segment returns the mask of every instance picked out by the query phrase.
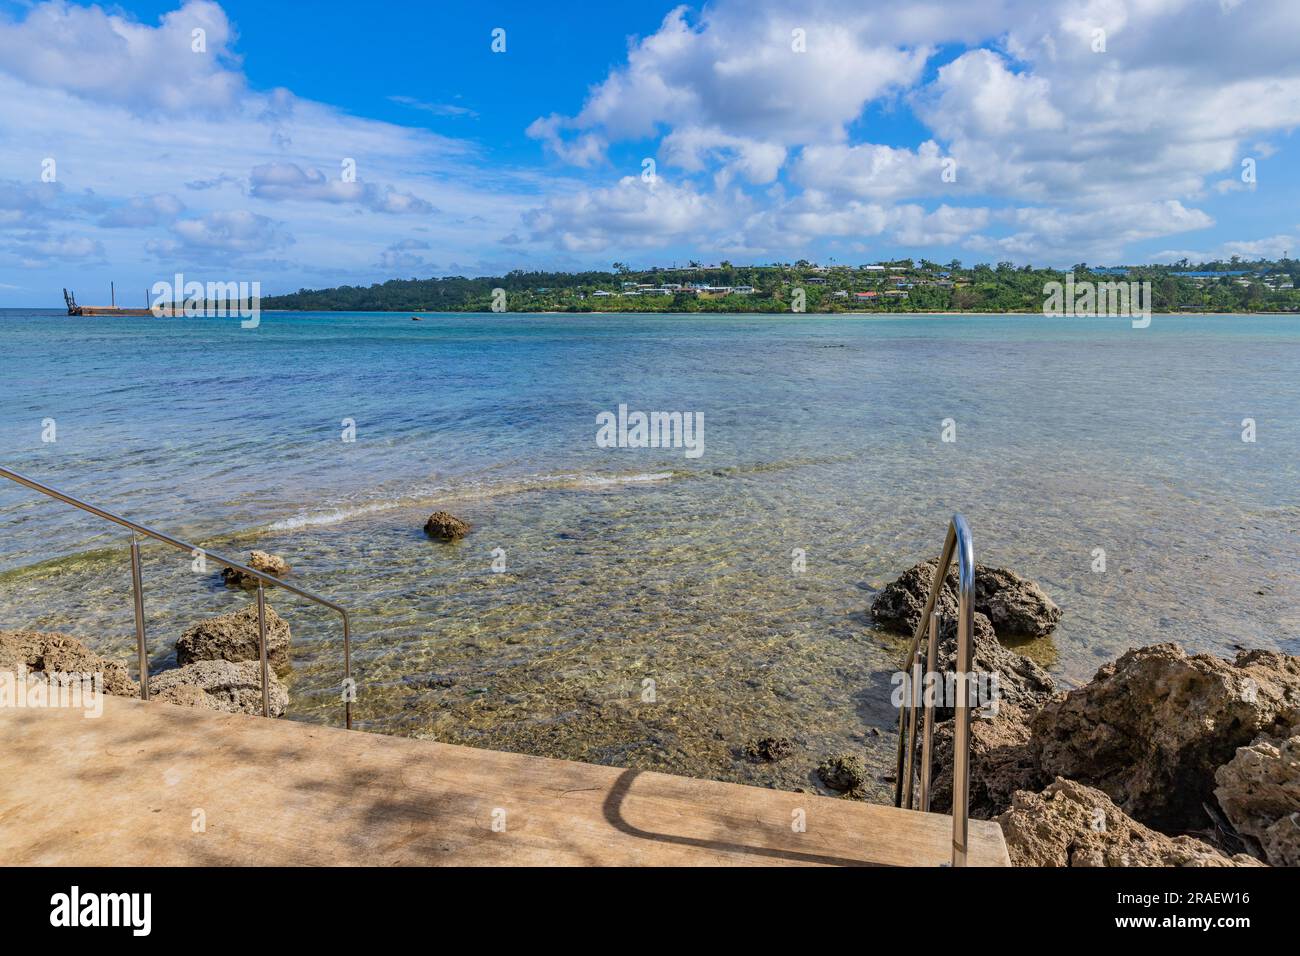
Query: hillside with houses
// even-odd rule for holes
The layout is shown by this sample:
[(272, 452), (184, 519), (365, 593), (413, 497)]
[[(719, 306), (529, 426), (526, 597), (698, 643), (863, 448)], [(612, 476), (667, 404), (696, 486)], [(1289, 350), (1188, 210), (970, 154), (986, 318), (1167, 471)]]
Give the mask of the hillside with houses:
[(1008, 262), (967, 266), (956, 260), (946, 264), (908, 259), (854, 265), (818, 264), (804, 260), (782, 264), (738, 266), (729, 262), (635, 269), (616, 262), (612, 270), (568, 273), (515, 270), (503, 276), (395, 279), (371, 285), (309, 290), (262, 299), (263, 309), (310, 311), (493, 311), (493, 290), (504, 290), (505, 310), (517, 312), (821, 312), (1041, 312), (1047, 283), (1064, 281), (1068, 271), (1077, 282), (1149, 282), (1154, 312), (1300, 312), (1300, 259), (1245, 261), (1235, 260), (1194, 264), (1093, 267), (1081, 263), (1068, 270), (1016, 266)]

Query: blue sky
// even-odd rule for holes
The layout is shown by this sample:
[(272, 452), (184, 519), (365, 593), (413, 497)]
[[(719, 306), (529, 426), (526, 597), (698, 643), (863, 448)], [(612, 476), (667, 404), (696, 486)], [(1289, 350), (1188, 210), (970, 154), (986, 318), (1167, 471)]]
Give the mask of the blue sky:
[[(57, 305), (62, 285), (97, 303), (115, 279), (129, 305), (161, 277), (261, 281), (264, 293), (399, 277), (698, 261), (769, 262), (805, 258), (857, 263), (898, 256), (1061, 265), (1283, 254), (1300, 234), (1295, 127), (1300, 120), (1300, 5), (1288, 0), (990, 0), (980, 3), (923, 0), (905, 5), (839, 0), (673, 4), (316, 3), (304, 5), (198, 0), (111, 5), (0, 0), (0, 306)], [(505, 52), (492, 52), (492, 30), (505, 29)]]

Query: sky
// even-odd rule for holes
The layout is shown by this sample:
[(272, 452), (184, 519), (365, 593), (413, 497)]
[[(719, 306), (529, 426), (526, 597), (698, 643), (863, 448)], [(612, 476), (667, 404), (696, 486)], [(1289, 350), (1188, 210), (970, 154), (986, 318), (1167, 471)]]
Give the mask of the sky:
[(900, 4), (862, 0), (721, 0), (709, 3), (402, 3), (132, 2), (110, 5), (0, 0), (0, 307), (59, 306), (65, 285), (85, 304), (105, 304), (113, 280), (122, 306), (145, 306), (148, 287), (179, 272), (198, 281), (260, 281), (263, 294), (401, 278), (653, 265), (810, 260), (854, 265), (901, 257), (1063, 266), (1294, 255), (1300, 235), (1300, 3), (1295, 0), (925, 0)]

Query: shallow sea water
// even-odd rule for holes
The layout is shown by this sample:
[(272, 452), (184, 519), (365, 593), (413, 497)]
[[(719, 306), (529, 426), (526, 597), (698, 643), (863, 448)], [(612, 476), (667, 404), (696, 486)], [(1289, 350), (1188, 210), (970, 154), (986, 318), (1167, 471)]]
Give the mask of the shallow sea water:
[[(220, 552), (264, 548), (289, 559), (294, 581), (352, 609), (357, 725), (388, 733), (790, 788), (817, 786), (812, 771), (825, 754), (860, 751), (875, 774), (869, 793), (883, 799), (894, 745), (889, 691), (904, 639), (873, 629), (868, 610), (874, 591), (915, 561), (937, 553), (951, 511), (967, 514), (980, 562), (1009, 567), (1040, 582), (1066, 612), (1054, 636), (1022, 647), (1070, 687), (1129, 647), (1174, 639), (1192, 650), (1231, 655), (1239, 645), (1300, 651), (1300, 577), (1294, 548), (1300, 524), (1300, 319), (1279, 316), (1157, 317), (1145, 331), (1118, 320), (989, 317), (561, 316), (266, 314), (255, 331), (227, 319), (83, 319), (42, 312), (4, 311), (0, 437), (4, 465)], [(127, 537), (112, 527), (13, 485), (0, 490), (0, 626), (67, 630), (106, 654), (135, 659)], [(171, 666), (174, 638), (200, 617), (235, 609), (250, 597), (190, 568), (187, 556), (150, 542), (143, 547), (152, 668)], [(291, 716), (340, 723), (341, 631), (334, 616), (274, 591), (269, 601), (292, 625)], [(597, 448), (595, 415), (623, 404), (644, 411), (702, 411), (705, 453), (692, 460), (679, 449)], [(438, 508), (472, 521), (474, 532), (456, 545), (430, 542), (420, 526)], [(775, 765), (748, 762), (743, 746), (769, 734), (793, 737), (794, 753)], [(1243, 418), (1256, 420), (1257, 441), (1241, 441)], [(55, 419), (57, 441), (41, 442), (44, 419)], [(939, 440), (947, 418), (956, 421), (956, 443)], [(1093, 572), (1094, 548), (1105, 548), (1107, 571)], [(343, 419), (355, 421), (356, 441), (342, 442)], [(793, 550), (805, 552), (806, 571), (793, 571)]]

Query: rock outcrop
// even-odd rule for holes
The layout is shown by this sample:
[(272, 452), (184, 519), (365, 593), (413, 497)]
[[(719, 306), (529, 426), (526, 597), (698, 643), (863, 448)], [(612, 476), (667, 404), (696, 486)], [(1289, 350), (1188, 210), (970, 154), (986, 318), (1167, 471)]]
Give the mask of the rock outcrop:
[(1249, 746), (1238, 749), (1234, 758), (1215, 772), (1215, 795), (1227, 818), (1239, 834), (1253, 839), (1260, 847), (1266, 859), (1274, 866), (1300, 866), (1300, 735), (1285, 739), (1262, 738)]
[[(246, 563), (248, 567), (280, 578), (290, 571), (289, 565), (282, 557), (259, 550), (252, 550)], [(247, 589), (256, 589), (260, 579), (233, 568), (223, 568), (222, 579), (229, 586), (235, 586)], [(267, 586), (273, 586), (265, 582)]]
[(1300, 718), (1300, 658), (1262, 650), (1244, 651), (1232, 662), (1208, 655), (1188, 655), (1176, 644), (1166, 643), (1132, 650), (1099, 670), (1091, 683), (1048, 701), (1031, 722), (1032, 744), (1043, 772), (1094, 786), (1108, 794), (1125, 813), (1150, 826), (1172, 832), (1197, 829), (1208, 822), (1203, 805), (1214, 801), (1215, 770), (1260, 736), (1285, 737)]
[(1051, 633), (1062, 616), (1061, 610), (1035, 582), (1027, 580), (1006, 569), (976, 565), (974, 584), (974, 608), (989, 618), (999, 637), (1041, 637)]
[[(199, 661), (222, 660), (231, 662), (260, 661), (259, 635), (257, 607), (254, 603), (240, 610), (202, 621), (185, 631), (176, 644), (177, 664), (184, 666)], [(266, 633), (268, 662), (278, 670), (284, 670), (288, 665), (290, 630), (288, 623), (268, 605), (266, 609)]]
[(424, 526), (424, 531), (428, 536), (437, 540), (448, 541), (454, 541), (463, 538), (471, 529), (470, 524), (444, 511), (439, 511), (432, 514), (427, 520)]
[[(980, 819), (992, 819), (1008, 809), (1016, 792), (1020, 790), (1038, 791), (1050, 780), (1042, 774), (1029, 743), (1028, 713), (1015, 705), (1002, 703), (993, 717), (981, 717), (974, 713), (971, 720), (969, 810), (971, 816)], [(953, 723), (949, 721), (936, 726), (933, 747), (931, 811), (952, 813)]]
[[(992, 626), (983, 614), (977, 612), (973, 615), (974, 645), (972, 657), (972, 669), (976, 675), (996, 675), (997, 698), (1003, 703), (1034, 711), (1055, 693), (1055, 683), (1049, 674), (1034, 661), (1003, 646), (997, 639)], [(936, 658), (938, 670), (945, 673), (955, 671), (957, 638), (955, 617), (945, 618), (939, 633), (939, 643)], [(951, 714), (950, 708), (940, 708), (938, 719), (947, 719)]]
[(1016, 793), (1010, 809), (998, 817), (1013, 865), (1044, 867), (1135, 867), (1152, 866), (1227, 867), (1264, 865), (1244, 853), (1229, 858), (1208, 844), (1188, 836), (1171, 837), (1155, 831), (1128, 817), (1102, 791), (1059, 777), (1039, 793), (1024, 791)]
[(20, 666), (26, 672), (74, 674), (86, 675), (99, 673), (103, 675), (103, 688), (106, 693), (120, 696), (139, 697), (139, 685), (130, 678), (126, 667), (123, 663), (105, 658), (91, 650), (79, 639), (63, 633), (16, 629), (12, 630), (0, 630), (0, 671), (18, 674)]
[[(202, 660), (162, 672), (150, 678), (151, 699), (192, 706), (204, 706), (210, 709), (229, 713), (262, 714), (261, 668), (259, 663), (253, 661)], [(268, 672), (269, 682), (270, 716), (279, 717), (285, 713), (288, 703), (288, 690), (273, 672)]]
[[(977, 565), (975, 571), (974, 610), (988, 619), (997, 635), (1003, 638), (1048, 635), (1060, 620), (1062, 612), (1038, 585), (1006, 569)], [(937, 561), (924, 561), (906, 570), (899, 578), (882, 589), (873, 602), (872, 611), (875, 622), (888, 629), (909, 634), (914, 633), (923, 612), (937, 565)], [(937, 609), (945, 619), (955, 618), (958, 609), (957, 568), (951, 564), (937, 601)]]

